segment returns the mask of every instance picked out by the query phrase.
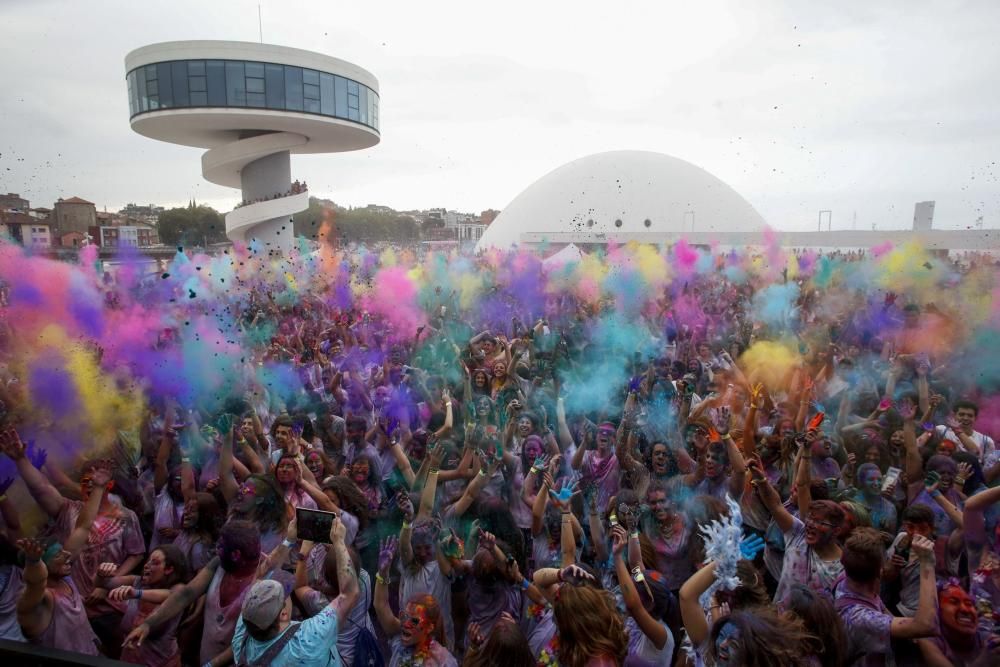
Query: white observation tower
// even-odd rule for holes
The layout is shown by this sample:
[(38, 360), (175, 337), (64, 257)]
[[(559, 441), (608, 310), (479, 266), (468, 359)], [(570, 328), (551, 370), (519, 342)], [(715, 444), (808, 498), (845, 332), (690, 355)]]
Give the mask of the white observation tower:
[(287, 47), (245, 42), (215, 41), (177, 41), (149, 45), (130, 52), (125, 59), (132, 129), (145, 136), (172, 143), (207, 149), (202, 158), (202, 170), (205, 180), (242, 190), (243, 203), (226, 216), (226, 234), (232, 241), (258, 241), (264, 251), (282, 253), (293, 243), (292, 215), (308, 208), (308, 193), (303, 187), (292, 189), (291, 153), (333, 153), (368, 148), (380, 142), (378, 81), (372, 74), (356, 65), (325, 55)]

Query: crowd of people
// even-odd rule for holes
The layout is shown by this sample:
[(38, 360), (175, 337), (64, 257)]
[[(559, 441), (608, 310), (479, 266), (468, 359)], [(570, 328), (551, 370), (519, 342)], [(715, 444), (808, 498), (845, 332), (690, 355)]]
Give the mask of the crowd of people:
[(307, 182), (295, 180), (291, 185), (290, 189), (282, 193), (278, 193), (268, 196), (251, 199), (245, 199), (238, 203), (235, 208), (239, 208), (253, 204), (291, 196), (308, 192)]
[(829, 257), (770, 248), (744, 254), (628, 246), (552, 267), (528, 251), (467, 256), (350, 249), (274, 260), (240, 248), (221, 258), (179, 256), (155, 286), (124, 271), (107, 281), (91, 266), (69, 267), (0, 246), (0, 279), (8, 284), (0, 332), (0, 638), (147, 665), (485, 666), (1000, 665), (1000, 453), (988, 432), (1000, 413), (996, 344), (1000, 317), (1000, 265), (981, 255), (958, 263), (913, 247)]

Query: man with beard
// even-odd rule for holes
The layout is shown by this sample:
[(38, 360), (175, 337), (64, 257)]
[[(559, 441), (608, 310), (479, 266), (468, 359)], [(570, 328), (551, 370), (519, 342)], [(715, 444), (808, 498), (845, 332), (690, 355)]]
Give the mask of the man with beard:
[(99, 462), (88, 473), (93, 487), (85, 504), (81, 508), (74, 527), (64, 545), (56, 541), (48, 544), (36, 539), (25, 539), (18, 542), (26, 561), (23, 575), (25, 587), (17, 604), (17, 619), (24, 637), (30, 642), (41, 646), (99, 656), (98, 639), (88, 621), (82, 598), (71, 575), (73, 559), (87, 542), (111, 477), (109, 462)]
[(247, 521), (231, 520), (222, 529), (215, 557), (184, 587), (167, 598), (157, 610), (131, 631), (125, 640), (126, 646), (139, 647), (150, 633), (181, 613), (200, 597), (205, 596), (204, 624), (199, 662), (216, 667), (230, 664), (233, 660), (231, 642), (244, 599), (254, 582), (287, 558), (288, 549), (296, 539), (294, 523), (290, 524), (285, 541), (268, 556), (262, 557), (260, 546), (260, 534), (255, 524)]
[(835, 593), (835, 607), (843, 621), (848, 640), (848, 664), (860, 666), (893, 664), (892, 640), (917, 639), (934, 636), (937, 631), (935, 625), (935, 589), (934, 548), (933, 541), (915, 534), (910, 545), (920, 563), (919, 601), (913, 618), (897, 617), (890, 614), (879, 596), (884, 554), (883, 542), (878, 532), (870, 528), (858, 528), (845, 542), (842, 558), (844, 577), (837, 585)]

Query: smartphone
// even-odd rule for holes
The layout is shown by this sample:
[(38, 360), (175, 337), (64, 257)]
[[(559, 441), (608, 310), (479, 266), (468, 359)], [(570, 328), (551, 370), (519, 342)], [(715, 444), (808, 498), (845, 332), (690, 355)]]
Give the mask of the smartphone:
[(884, 491), (888, 489), (892, 484), (898, 482), (901, 474), (901, 469), (896, 467), (889, 467), (883, 479), (881, 490)]
[(331, 512), (297, 507), (296, 512), (298, 539), (330, 544), (330, 533), (332, 524), (337, 515)]

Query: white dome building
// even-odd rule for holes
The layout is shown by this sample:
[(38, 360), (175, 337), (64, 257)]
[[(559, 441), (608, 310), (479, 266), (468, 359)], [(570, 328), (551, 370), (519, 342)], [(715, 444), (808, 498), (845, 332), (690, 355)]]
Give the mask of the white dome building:
[(557, 168), (532, 184), (514, 199), (490, 225), (477, 245), (477, 250), (493, 247), (506, 248), (519, 244), (552, 243), (556, 244), (624, 242), (635, 240), (656, 243), (675, 241), (682, 236), (703, 239), (734, 232), (759, 232), (766, 223), (749, 203), (728, 185), (699, 167), (669, 155), (644, 151), (613, 151), (583, 157)]

